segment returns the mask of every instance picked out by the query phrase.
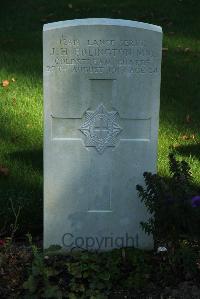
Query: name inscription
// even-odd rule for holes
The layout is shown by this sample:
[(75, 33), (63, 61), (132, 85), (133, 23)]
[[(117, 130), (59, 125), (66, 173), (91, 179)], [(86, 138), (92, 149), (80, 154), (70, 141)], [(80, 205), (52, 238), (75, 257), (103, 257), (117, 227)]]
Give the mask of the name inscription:
[(151, 48), (145, 40), (126, 40), (104, 39), (96, 40), (92, 39), (84, 40), (71, 40), (66, 38), (62, 35), (57, 42), (55, 46), (51, 47), (48, 54), (50, 63), (45, 67), (47, 72), (52, 72), (57, 71), (61, 72), (84, 73), (100, 73), (104, 74), (108, 73), (113, 74), (113, 73), (124, 74), (126, 73), (131, 74), (153, 74), (158, 72), (157, 62), (159, 57), (155, 50)]

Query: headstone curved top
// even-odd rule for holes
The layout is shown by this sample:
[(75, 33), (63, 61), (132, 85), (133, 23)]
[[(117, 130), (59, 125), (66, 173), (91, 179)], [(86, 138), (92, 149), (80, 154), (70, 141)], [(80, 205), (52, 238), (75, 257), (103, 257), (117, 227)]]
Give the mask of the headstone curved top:
[(84, 19), (80, 19), (68, 20), (56, 22), (45, 24), (44, 25), (43, 31), (61, 28), (67, 27), (89, 25), (108, 25), (117, 26), (130, 27), (144, 29), (150, 30), (157, 31), (162, 33), (162, 28), (159, 26), (142, 22), (135, 21), (129, 20), (116, 19), (102, 18), (88, 18)]
[(43, 39), (44, 107), (44, 237), (44, 245), (59, 244), (68, 249), (75, 247), (106, 250), (118, 247), (129, 246), (136, 246), (142, 248), (152, 248), (152, 238), (147, 236), (141, 231), (140, 222), (147, 218), (148, 214), (138, 198), (135, 186), (143, 183), (142, 175), (144, 171), (156, 172), (157, 146), (159, 114), (159, 105), (162, 38), (162, 29), (158, 26), (134, 21), (111, 19), (82, 19), (63, 21), (44, 25)]

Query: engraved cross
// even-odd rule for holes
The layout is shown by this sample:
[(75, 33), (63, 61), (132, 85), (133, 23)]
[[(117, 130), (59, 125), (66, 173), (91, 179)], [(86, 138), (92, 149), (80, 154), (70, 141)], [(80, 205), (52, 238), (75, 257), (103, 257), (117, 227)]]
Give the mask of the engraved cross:
[(105, 138), (106, 134), (107, 136), (108, 130), (108, 124), (104, 117), (103, 118), (103, 114), (99, 114), (96, 118), (94, 127), (93, 131), (98, 134), (100, 138)]
[(88, 179), (90, 183), (87, 185), (88, 203), (87, 212), (103, 213), (112, 212), (112, 184), (113, 168), (112, 164), (113, 156), (113, 150), (117, 152), (118, 145), (121, 149), (125, 146), (132, 147), (133, 142), (150, 142), (151, 122), (151, 118), (139, 119), (123, 118), (113, 106), (113, 102), (114, 96), (113, 92), (114, 88), (113, 85), (114, 79), (91, 79), (91, 105), (93, 108), (86, 111), (82, 118), (60, 118), (52, 117), (52, 139), (68, 142), (78, 142), (77, 147), (82, 149), (83, 160), (87, 161), (88, 165)]

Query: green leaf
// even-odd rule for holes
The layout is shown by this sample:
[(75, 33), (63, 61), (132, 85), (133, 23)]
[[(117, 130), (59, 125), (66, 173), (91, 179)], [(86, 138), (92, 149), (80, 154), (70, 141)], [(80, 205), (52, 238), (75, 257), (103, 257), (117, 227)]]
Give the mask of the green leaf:
[(73, 293), (69, 293), (68, 295), (69, 299), (78, 299), (78, 297)]
[(47, 252), (52, 251), (50, 252), (54, 251), (57, 251), (62, 249), (63, 248), (59, 245), (53, 244), (55, 245), (51, 245), (44, 251)]
[(50, 286), (46, 286), (44, 294), (44, 296), (42, 297), (47, 298), (51, 298), (62, 299), (62, 293), (57, 286), (52, 286), (48, 285)]
[(100, 268), (99, 266), (95, 264), (91, 264), (90, 267), (90, 269), (95, 270), (93, 271), (99, 272)]
[(97, 276), (101, 279), (107, 281), (110, 279), (110, 273), (108, 272), (104, 272), (102, 273), (101, 273)]
[(62, 270), (63, 269), (56, 270), (58, 269), (48, 267), (48, 268), (45, 269), (46, 278), (47, 277), (53, 277), (58, 275)]
[(33, 275), (30, 275), (27, 281), (23, 283), (23, 288), (25, 289), (27, 289), (31, 292), (29, 293), (34, 293), (37, 289), (38, 283), (34, 277)]
[(89, 276), (89, 272), (87, 271), (85, 271), (82, 276), (84, 277), (82, 278), (88, 278)]

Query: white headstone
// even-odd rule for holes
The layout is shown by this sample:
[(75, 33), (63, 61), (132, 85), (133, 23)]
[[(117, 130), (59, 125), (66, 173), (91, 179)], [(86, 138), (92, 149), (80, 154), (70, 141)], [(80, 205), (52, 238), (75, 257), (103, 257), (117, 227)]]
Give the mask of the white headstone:
[(156, 172), (157, 146), (159, 115), (160, 73), (161, 64), (162, 32), (161, 28), (157, 26), (133, 21), (105, 19), (83, 19), (64, 21), (44, 25), (44, 100), (45, 104), (44, 153), (44, 246), (47, 247), (52, 244), (58, 244), (69, 250), (74, 247), (93, 249), (108, 250), (119, 247), (132, 246), (143, 248), (151, 248), (153, 244), (152, 237), (145, 235), (140, 226), (140, 222), (145, 220), (148, 216), (145, 208), (138, 197), (135, 184), (143, 184), (143, 173), (147, 171)]

